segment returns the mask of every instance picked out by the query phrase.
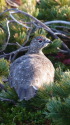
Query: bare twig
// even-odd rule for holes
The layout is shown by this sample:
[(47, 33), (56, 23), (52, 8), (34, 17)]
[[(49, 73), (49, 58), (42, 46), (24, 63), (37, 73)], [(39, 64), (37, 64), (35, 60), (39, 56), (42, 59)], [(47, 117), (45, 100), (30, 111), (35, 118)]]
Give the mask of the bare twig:
[(25, 46), (28, 41), (32, 31), (32, 29), (30, 29), (27, 34), (27, 36), (26, 41), (21, 45), (24, 46)]
[[(34, 20), (35, 21), (37, 21), (35, 22), (42, 26), (42, 28), (43, 28), (51, 34), (54, 38), (58, 38), (50, 28), (40, 21), (31, 15), (23, 11), (16, 9), (12, 8), (14, 9), (8, 9), (2, 13), (0, 15), (1, 15), (6, 12), (9, 11), (13, 10), (15, 11), (10, 13), (22, 13), (22, 14), (27, 16)], [(19, 23), (18, 21), (17, 23)], [(14, 19), (14, 18), (13, 17), (13, 19)]]
[(9, 43), (6, 45), (18, 45), (15, 43)]
[(0, 83), (0, 88), (1, 90), (5, 90), (7, 93), (7, 90), (4, 85)]
[(12, 13), (21, 13), (26, 16), (30, 17), (32, 19), (37, 23), (40, 25), (51, 34), (54, 38), (58, 38), (50, 28), (40, 21), (36, 18), (29, 14), (23, 11), (13, 8), (14, 9), (8, 9), (1, 13), (0, 16), (6, 12), (13, 10), (15, 11), (11, 12)]
[(7, 26), (8, 36), (4, 49), (5, 50), (8, 44), (10, 37), (10, 31), (9, 24), (9, 20), (7, 20)]
[[(56, 39), (60, 38), (58, 36), (59, 34), (63, 35), (66, 35), (64, 33), (62, 34), (60, 32), (58, 33), (51, 30), (52, 29), (47, 26), (45, 26), (53, 23), (60, 23), (70, 25), (70, 22), (66, 21), (58, 20), (55, 21), (51, 21), (43, 23), (39, 20), (31, 15), (23, 11), (16, 9), (12, 8), (14, 9), (8, 9), (4, 11), (4, 12), (0, 14), (0, 16), (6, 12), (10, 11), (9, 12), (10, 16), (13, 20), (9, 22), (13, 22), (13, 21), (23, 26), (24, 27), (26, 27), (28, 29), (32, 28), (31, 25), (33, 25), (37, 28), (36, 29), (40, 28), (44, 28), (47, 32), (48, 30), (48, 34), (49, 33)], [(12, 14), (16, 14), (14, 13), (20, 13), (30, 18), (31, 18), (31, 22), (22, 22), (17, 20)], [(24, 49), (22, 49), (22, 47), (18, 46), (21, 48), (19, 49), (17, 50), (8, 54), (9, 55), (15, 54), (14, 55), (15, 57), (17, 53), (23, 50), (24, 51)], [(23, 46), (28, 42), (30, 35), (31, 31), (30, 29), (28, 36), (27, 34), (27, 39), (23, 45)], [(64, 42), (62, 44), (65, 49), (65, 50), (70, 51), (70, 50)], [(6, 54), (2, 55), (0, 57), (3, 57), (8, 55)], [(26, 25), (23, 24), (30, 24), (30, 27), (29, 27)], [(9, 31), (9, 26), (8, 28), (8, 33)]]
[(1, 16), (5, 13), (9, 11), (15, 10), (14, 11), (19, 9), (15, 8), (10, 8), (12, 9), (7, 9), (1, 13), (0, 12), (0, 16)]
[(65, 29), (69, 31), (70, 31), (70, 28), (67, 26), (61, 26), (57, 25), (59, 26), (55, 26), (53, 27), (61, 29)]
[(18, 45), (18, 47), (23, 47), (17, 42), (16, 41), (16, 45)]
[(27, 16), (34, 20), (37, 24), (38, 22), (38, 25), (42, 26), (42, 28), (43, 28), (50, 33), (53, 37), (57, 39), (58, 38), (52, 30), (47, 26), (39, 20), (31, 15), (23, 11), (19, 10), (18, 10), (14, 12), (17, 13), (22, 13), (22, 14)]
[[(28, 28), (30, 28), (25, 26), (27, 25), (24, 25), (20, 22), (15, 19), (12, 15), (14, 13), (20, 13), (29, 17), (35, 21), (36, 23), (36, 25), (34, 26), (39, 27), (40, 26), (49, 32), (54, 38), (58, 38), (57, 34), (56, 36), (55, 34), (49, 27), (45, 25), (47, 22), (47, 24), (52, 21), (46, 22), (45, 24), (43, 23), (31, 15), (23, 11), (16, 9), (8, 9), (7, 11), (11, 11), (10, 13), (11, 18), (16, 22), (19, 24), (23, 25), (24, 27)], [(62, 24), (64, 21), (62, 22), (61, 20)], [(68, 24), (70, 24), (69, 21)], [(13, 11), (10, 10), (15, 10)], [(59, 20), (59, 22), (60, 22), (60, 21)], [(35, 24), (35, 23), (34, 22), (34, 24)]]
[(10, 16), (14, 21), (20, 25), (21, 25), (26, 28), (28, 29), (31, 28), (23, 24), (16, 19), (15, 18), (12, 14), (15, 12), (9, 12)]
[(0, 97), (1, 102), (2, 101), (5, 101), (15, 104), (17, 103), (15, 101), (11, 99), (7, 99)]
[(18, 54), (18, 52), (14, 54), (14, 56), (9, 60), (12, 62), (13, 62)]
[(69, 53), (70, 55), (70, 51), (63, 50), (59, 48), (57, 48), (59, 52), (65, 53)]
[(66, 51), (67, 50), (70, 54), (70, 50), (67, 45), (63, 42), (62, 43), (62, 44)]
[(62, 37), (63, 38), (70, 40), (70, 38), (66, 35), (62, 33), (56, 33), (57, 35)]
[[(9, 24), (9, 20), (7, 20), (7, 34), (6, 32), (7, 36), (6, 43), (4, 46), (4, 47), (0, 52), (3, 52), (6, 48), (8, 44), (10, 37), (10, 31)], [(2, 26), (2, 28), (4, 31), (5, 33), (5, 30)], [(1, 28), (1, 24), (0, 26)]]
[(27, 51), (29, 47), (30, 46), (25, 46), (27, 47), (22, 47), (15, 51), (11, 52), (7, 54), (4, 53), (4, 54), (0, 56), (0, 58), (4, 58), (14, 54), (18, 53), (22, 51)]
[(51, 28), (55, 33), (55, 34), (59, 35), (57, 34), (61, 34), (68, 35), (68, 32), (61, 30), (56, 29), (52, 28)]
[(50, 21), (43, 23), (47, 25), (52, 24), (58, 23), (63, 24), (70, 25), (70, 22), (68, 21), (57, 20), (53, 21)]

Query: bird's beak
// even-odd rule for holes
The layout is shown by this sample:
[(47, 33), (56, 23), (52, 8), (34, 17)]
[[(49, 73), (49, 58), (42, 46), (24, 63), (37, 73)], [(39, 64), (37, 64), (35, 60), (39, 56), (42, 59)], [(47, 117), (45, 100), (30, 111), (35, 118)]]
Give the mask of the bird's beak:
[(51, 40), (47, 40), (43, 43), (49, 44), (53, 42)]
[(51, 42), (53, 41), (50, 40), (46, 41), (46, 43), (53, 43)]

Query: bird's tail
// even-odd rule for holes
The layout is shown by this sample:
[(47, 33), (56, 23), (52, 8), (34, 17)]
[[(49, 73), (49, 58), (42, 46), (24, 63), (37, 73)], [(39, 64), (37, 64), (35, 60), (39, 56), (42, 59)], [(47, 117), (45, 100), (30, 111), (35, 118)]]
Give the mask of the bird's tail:
[(20, 88), (17, 92), (18, 96), (21, 102), (23, 100), (28, 100), (35, 96), (37, 91), (37, 89), (35, 87), (31, 86), (30, 87), (26, 89), (22, 88)]

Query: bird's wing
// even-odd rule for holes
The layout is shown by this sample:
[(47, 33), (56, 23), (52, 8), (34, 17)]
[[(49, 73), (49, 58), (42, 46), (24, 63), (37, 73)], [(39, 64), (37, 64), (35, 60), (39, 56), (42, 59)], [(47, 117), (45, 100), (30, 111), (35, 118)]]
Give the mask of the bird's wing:
[(30, 60), (33, 60), (33, 57), (31, 56), (26, 55), (28, 56), (22, 57), (21, 57), (19, 61), (18, 59), (11, 65), (10, 69), (9, 82), (11, 87), (14, 87), (18, 95), (21, 100), (24, 98), (27, 100), (33, 97), (36, 93), (37, 88), (33, 85), (35, 77), (34, 76), (35, 72), (34, 67), (34, 62), (32, 66), (32, 61)]

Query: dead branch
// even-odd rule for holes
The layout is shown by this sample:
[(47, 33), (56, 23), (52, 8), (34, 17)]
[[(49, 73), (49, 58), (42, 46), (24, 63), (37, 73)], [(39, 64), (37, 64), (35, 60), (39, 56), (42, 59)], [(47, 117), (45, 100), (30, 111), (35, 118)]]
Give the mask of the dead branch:
[(54, 28), (65, 29), (69, 31), (70, 31), (70, 28), (67, 26), (61, 26), (57, 25), (59, 26), (54, 26)]
[(27, 26), (21, 23), (21, 22), (14, 18), (15, 17), (11, 14), (15, 12), (9, 12), (10, 16), (14, 21), (15, 22), (19, 24), (20, 25), (21, 25), (26, 28), (28, 29), (31, 28)]
[(30, 34), (31, 36), (32, 28), (28, 30), (26, 41), (21, 45), (24, 46), (25, 46), (29, 40)]
[(17, 103), (15, 101), (11, 99), (7, 99), (0, 97), (1, 102), (2, 101), (4, 101), (7, 102), (5, 101), (15, 104)]
[(5, 58), (9, 56), (15, 55), (15, 54), (20, 52), (27, 51), (29, 47), (30, 46), (25, 46), (27, 47), (22, 47), (20, 48), (15, 51), (8, 53), (9, 54), (3, 53), (3, 55), (0, 55), (0, 58)]
[[(21, 13), (33, 19), (33, 21), (34, 19), (37, 25), (37, 23), (50, 33), (52, 36), (55, 36), (53, 37), (57, 39), (58, 38), (56, 34), (48, 27), (45, 25), (43, 24), (45, 23), (43, 23), (31, 15), (27, 13), (20, 10), (18, 10), (17, 13)], [(62, 44), (67, 51), (68, 49), (69, 54), (70, 52), (70, 51), (66, 44), (64, 43), (62, 43)], [(70, 25), (69, 21), (68, 24)], [(64, 20), (63, 22), (65, 23)], [(62, 24), (62, 21), (61, 22)]]
[[(14, 9), (8, 9), (1, 13), (0, 16), (6, 12), (9, 11), (11, 18), (16, 22), (21, 25), (24, 25), (19, 22), (20, 21), (15, 20), (15, 19), (12, 14), (16, 13), (20, 13), (32, 19), (36, 22), (37, 26), (39, 25), (40, 26), (50, 33), (56, 40), (58, 38), (56, 34), (55, 36), (55, 33), (47, 26), (39, 20), (31, 15), (23, 11), (13, 8)], [(13, 10), (15, 11), (12, 11)], [(28, 26), (28, 28), (29, 28), (29, 27)]]
[[(10, 24), (9, 20), (5, 19), (7, 20), (6, 27), (7, 25), (7, 30), (6, 37), (7, 35), (6, 41), (6, 45), (5, 43), (4, 47), (0, 52), (3, 52), (6, 48), (8, 44), (10, 37), (10, 33), (9, 22)], [(0, 26), (3, 30), (5, 33), (5, 29), (0, 25)]]
[(6, 43), (4, 46), (4, 50), (5, 50), (8, 44), (10, 37), (10, 32), (9, 23), (10, 23), (7, 19), (7, 33), (8, 31), (7, 35), (8, 35)]
[[(35, 30), (39, 29), (40, 28), (44, 28), (47, 32), (51, 34), (52, 37), (53, 35), (53, 38), (58, 39), (59, 37), (57, 36), (62, 35), (60, 36), (65, 37), (64, 31), (62, 34), (59, 30), (59, 32), (55, 31), (53, 31), (57, 29), (52, 30), (52, 29), (47, 26), (48, 25), (52, 24), (53, 23), (60, 23), (70, 25), (70, 22), (66, 21), (58, 20), (54, 21), (50, 21), (43, 23), (39, 20), (31, 15), (25, 12), (18, 9), (12, 8), (14, 9), (8, 9), (1, 13), (0, 16), (5, 13), (9, 11), (9, 16), (10, 16), (12, 20), (7, 21), (8, 36), (6, 45), (5, 48), (8, 44), (9, 45), (11, 44), (7, 42), (9, 42), (10, 34), (9, 23), (14, 22), (19, 23), (17, 24), (21, 25), (26, 28), (29, 29), (27, 34), (27, 38), (23, 45), (21, 46), (22, 45), (19, 45), (16, 41), (16, 43), (20, 48), (19, 49), (8, 54), (2, 53), (4, 54), (0, 56), (0, 58), (1, 58), (5, 57), (10, 56), (10, 58), (11, 58), (13, 54), (13, 58), (14, 60), (16, 56), (19, 52), (24, 51), (25, 51), (29, 48), (27, 47), (23, 48), (22, 46), (24, 46), (24, 44), (25, 46), (28, 41), (30, 36), (30, 35), (32, 31), (33, 26), (37, 27), (36, 28)], [(23, 15), (28, 17), (32, 19), (31, 20), (30, 22), (23, 22), (23, 20), (19, 20), (19, 21), (12, 15), (17, 13), (19, 13), (23, 14)], [(66, 52), (67, 51), (69, 54), (70, 52), (70, 50), (67, 45), (63, 42), (62, 44)], [(26, 26), (29, 25), (31, 26)]]
[(68, 51), (60, 49), (61, 48), (57, 48), (59, 52), (61, 52), (66, 54), (70, 53)]
[(7, 93), (7, 90), (4, 85), (0, 83), (0, 89), (6, 91)]
[(70, 25), (70, 22), (68, 21), (58, 20), (54, 20), (56, 21), (48, 21), (43, 24), (47, 24), (46, 25), (58, 23), (59, 25), (59, 23), (62, 24)]
[[(1, 16), (5, 13), (12, 10), (15, 10), (15, 8), (10, 8), (12, 9), (7, 9), (0, 13), (0, 17)], [(17, 9), (16, 8), (16, 10), (17, 10)]]
[(12, 13), (22, 13), (22, 14), (27, 16), (34, 20), (35, 21), (37, 25), (39, 25), (47, 31), (55, 38), (57, 39), (58, 38), (52, 30), (47, 26), (39, 20), (31, 15), (23, 11), (19, 10), (16, 11)]

